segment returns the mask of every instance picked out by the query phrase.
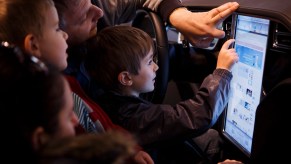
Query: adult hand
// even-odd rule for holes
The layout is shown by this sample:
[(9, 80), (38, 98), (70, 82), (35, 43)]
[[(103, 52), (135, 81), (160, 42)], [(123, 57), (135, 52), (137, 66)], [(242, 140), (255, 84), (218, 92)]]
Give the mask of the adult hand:
[(192, 12), (184, 8), (178, 8), (172, 12), (169, 18), (170, 23), (180, 32), (184, 35), (184, 38), (188, 40), (192, 45), (200, 48), (204, 48), (208, 47), (214, 38), (222, 38), (225, 36), (225, 32), (222, 30), (217, 28), (218, 25), (235, 11), (240, 5), (236, 2), (229, 2), (222, 5), (207, 12)]

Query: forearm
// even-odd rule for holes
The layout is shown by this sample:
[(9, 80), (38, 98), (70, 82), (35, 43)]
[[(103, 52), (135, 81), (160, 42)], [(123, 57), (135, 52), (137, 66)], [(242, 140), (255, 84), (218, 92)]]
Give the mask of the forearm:
[(180, 7), (184, 7), (181, 2), (180, 0), (163, 0), (159, 5), (158, 11), (161, 16), (164, 22), (165, 21), (169, 21), (169, 17), (172, 12), (176, 9)]
[(106, 24), (106, 26), (110, 26), (123, 23), (130, 22), (134, 17), (137, 10), (143, 8), (147, 8), (153, 11), (157, 11), (163, 19), (164, 21), (168, 21), (169, 17), (173, 10), (177, 9), (175, 8), (183, 7), (182, 3), (178, 0), (105, 0), (92, 0), (92, 4), (93, 4), (99, 7), (103, 10), (104, 14), (103, 18)]
[[(144, 4), (146, 0), (91, 0), (93, 4), (97, 6), (103, 10), (104, 14), (102, 20), (105, 25), (103, 26), (111, 26), (115, 25), (129, 22), (134, 18), (135, 14), (138, 9), (143, 8), (143, 4)], [(154, 0), (156, 1), (158, 0)]]
[[(215, 69), (213, 73), (206, 77), (200, 87), (198, 92), (195, 97), (198, 99), (204, 100), (200, 102), (207, 102), (211, 111), (212, 114), (210, 126), (212, 126), (217, 120), (225, 108), (229, 98), (230, 88), (230, 82), (232, 78), (232, 75), (230, 71), (223, 69)], [(206, 94), (207, 96), (204, 95)]]
[(178, 8), (184, 8), (180, 0), (148, 0), (144, 3), (143, 7), (147, 8), (151, 10), (159, 13), (163, 20), (164, 21), (169, 21), (169, 17), (174, 10)]

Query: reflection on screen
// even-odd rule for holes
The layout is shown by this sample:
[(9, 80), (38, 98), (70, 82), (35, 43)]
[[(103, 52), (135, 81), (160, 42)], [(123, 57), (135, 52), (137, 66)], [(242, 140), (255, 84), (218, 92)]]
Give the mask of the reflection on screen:
[(251, 152), (252, 140), (254, 128), (255, 117), (256, 109), (260, 101), (262, 90), (262, 82), (267, 43), (269, 27), (269, 20), (247, 16), (237, 15), (236, 20), (236, 25), (234, 30), (235, 34), (235, 43), (234, 47), (239, 56), (239, 62), (234, 67), (232, 71), (233, 73), (233, 79), (231, 83), (231, 92), (226, 114), (224, 127), (224, 131), (230, 140), (232, 140), (238, 146), (249, 156)]

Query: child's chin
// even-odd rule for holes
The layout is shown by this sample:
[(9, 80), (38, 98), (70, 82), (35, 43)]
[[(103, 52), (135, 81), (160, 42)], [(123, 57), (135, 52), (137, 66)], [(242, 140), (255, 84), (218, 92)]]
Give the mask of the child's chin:
[(154, 91), (154, 86), (153, 88), (148, 90), (147, 92), (151, 92)]

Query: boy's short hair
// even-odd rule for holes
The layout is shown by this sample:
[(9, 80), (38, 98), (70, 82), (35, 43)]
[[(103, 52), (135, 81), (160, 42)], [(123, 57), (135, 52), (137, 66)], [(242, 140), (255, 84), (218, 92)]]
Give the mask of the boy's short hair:
[(119, 83), (117, 78), (119, 73), (123, 71), (127, 71), (133, 74), (137, 75), (139, 71), (140, 67), (141, 60), (151, 51), (155, 52), (155, 49), (153, 39), (145, 32), (140, 29), (130, 26), (121, 25), (119, 26), (107, 27), (99, 32), (96, 37), (89, 40), (88, 56), (85, 61), (85, 66), (91, 76), (92, 76), (93, 80), (103, 87), (107, 89), (119, 89)]
[(22, 46), (24, 39), (27, 34), (32, 33), (35, 35), (40, 36), (42, 35), (43, 25), (46, 19), (44, 14), (46, 10), (50, 7), (54, 5), (53, 0), (0, 0), (0, 39)]

